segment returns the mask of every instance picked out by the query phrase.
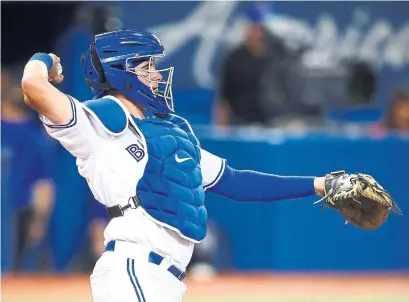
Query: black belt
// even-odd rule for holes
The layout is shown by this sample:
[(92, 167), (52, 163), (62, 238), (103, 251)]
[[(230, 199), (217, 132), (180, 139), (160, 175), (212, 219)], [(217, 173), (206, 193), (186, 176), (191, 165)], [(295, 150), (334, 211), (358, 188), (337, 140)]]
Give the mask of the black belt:
[(136, 196), (129, 198), (128, 203), (128, 204), (122, 207), (119, 205), (114, 206), (106, 208), (109, 218), (111, 219), (123, 216), (125, 211), (126, 210), (132, 208), (130, 209), (135, 209), (141, 206), (141, 201), (139, 197), (137, 196)]
[[(171, 265), (167, 270), (178, 279), (181, 281), (185, 278), (187, 273), (186, 272), (181, 270), (174, 265)], [(148, 261), (153, 264), (160, 265), (164, 258), (164, 257), (152, 251), (149, 254)], [(110, 241), (107, 245), (105, 249), (105, 251), (115, 251), (115, 241)]]

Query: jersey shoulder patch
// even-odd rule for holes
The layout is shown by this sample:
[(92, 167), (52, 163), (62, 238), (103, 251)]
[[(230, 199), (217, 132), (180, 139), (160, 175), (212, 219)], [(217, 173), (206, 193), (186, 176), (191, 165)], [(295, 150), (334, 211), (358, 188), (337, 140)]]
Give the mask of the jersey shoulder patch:
[(128, 126), (129, 121), (128, 116), (126, 109), (123, 104), (119, 101), (113, 98), (109, 97), (104, 97), (102, 98), (94, 99), (84, 102), (83, 105), (84, 109), (94, 118), (107, 133), (114, 136), (118, 136), (124, 133)]

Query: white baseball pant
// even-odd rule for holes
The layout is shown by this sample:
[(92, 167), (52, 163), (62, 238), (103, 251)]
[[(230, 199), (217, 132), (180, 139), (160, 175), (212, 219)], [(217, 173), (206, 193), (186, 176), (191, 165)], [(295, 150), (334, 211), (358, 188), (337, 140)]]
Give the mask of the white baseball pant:
[(167, 270), (169, 266), (174, 264), (171, 259), (165, 258), (160, 265), (148, 262), (149, 250), (145, 247), (136, 243), (116, 241), (115, 251), (105, 251), (96, 264), (90, 278), (93, 300), (95, 302), (181, 302), (187, 289), (186, 285)]

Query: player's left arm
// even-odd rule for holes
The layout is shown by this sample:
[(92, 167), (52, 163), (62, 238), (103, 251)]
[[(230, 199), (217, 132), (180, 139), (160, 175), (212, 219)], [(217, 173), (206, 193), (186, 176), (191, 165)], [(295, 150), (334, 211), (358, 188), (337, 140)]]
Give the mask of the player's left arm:
[(300, 198), (317, 195), (323, 195), (324, 191), (324, 187), (325, 177), (286, 176), (264, 173), (248, 170), (237, 170), (227, 165), (225, 160), (218, 157), (202, 149), (202, 159), (201, 163), (204, 183), (204, 187), (207, 191), (224, 196), (233, 200), (240, 201), (253, 201), (268, 202)]
[(386, 220), (390, 212), (401, 215), (402, 211), (390, 195), (372, 176), (360, 173), (354, 174), (348, 174), (343, 171), (332, 172), (323, 177), (283, 176), (247, 170), (236, 170), (228, 166), (224, 160), (203, 150), (201, 164), (203, 179), (203, 186), (207, 191), (215, 193), (237, 201), (274, 202), (274, 201), (294, 199), (317, 195), (324, 196), (315, 203), (322, 201), (331, 209), (336, 209), (346, 219), (346, 223), (350, 222), (361, 229), (372, 230), (381, 226)]

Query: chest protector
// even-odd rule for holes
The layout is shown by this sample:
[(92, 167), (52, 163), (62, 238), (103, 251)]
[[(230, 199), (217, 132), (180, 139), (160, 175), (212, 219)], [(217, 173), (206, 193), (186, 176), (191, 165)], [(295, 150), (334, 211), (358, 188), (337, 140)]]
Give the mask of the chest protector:
[[(158, 223), (177, 232), (180, 236), (193, 242), (199, 242), (204, 239), (206, 232), (207, 211), (204, 205), (205, 196), (202, 184), (202, 176), (200, 164), (201, 155), (199, 142), (193, 134), (188, 122), (176, 115), (169, 115), (166, 119), (161, 119), (156, 117), (142, 120), (132, 118), (135, 123), (144, 136), (147, 146), (148, 159), (143, 176), (139, 181), (136, 188), (136, 193), (140, 199), (142, 208)], [(129, 121), (124, 106), (118, 101), (109, 97), (84, 102), (84, 109), (94, 116), (103, 129), (112, 136), (119, 136), (125, 132), (129, 125)]]
[(135, 123), (143, 134), (147, 145), (148, 159), (143, 176), (137, 184), (137, 194), (141, 200), (142, 208), (157, 222), (175, 231), (184, 238), (194, 242), (199, 242), (204, 239), (206, 232), (207, 211), (204, 205), (205, 196), (202, 184), (202, 176), (200, 164), (201, 155), (199, 143), (186, 120), (174, 115), (169, 115), (166, 119), (152, 118), (141, 120), (134, 118)]

